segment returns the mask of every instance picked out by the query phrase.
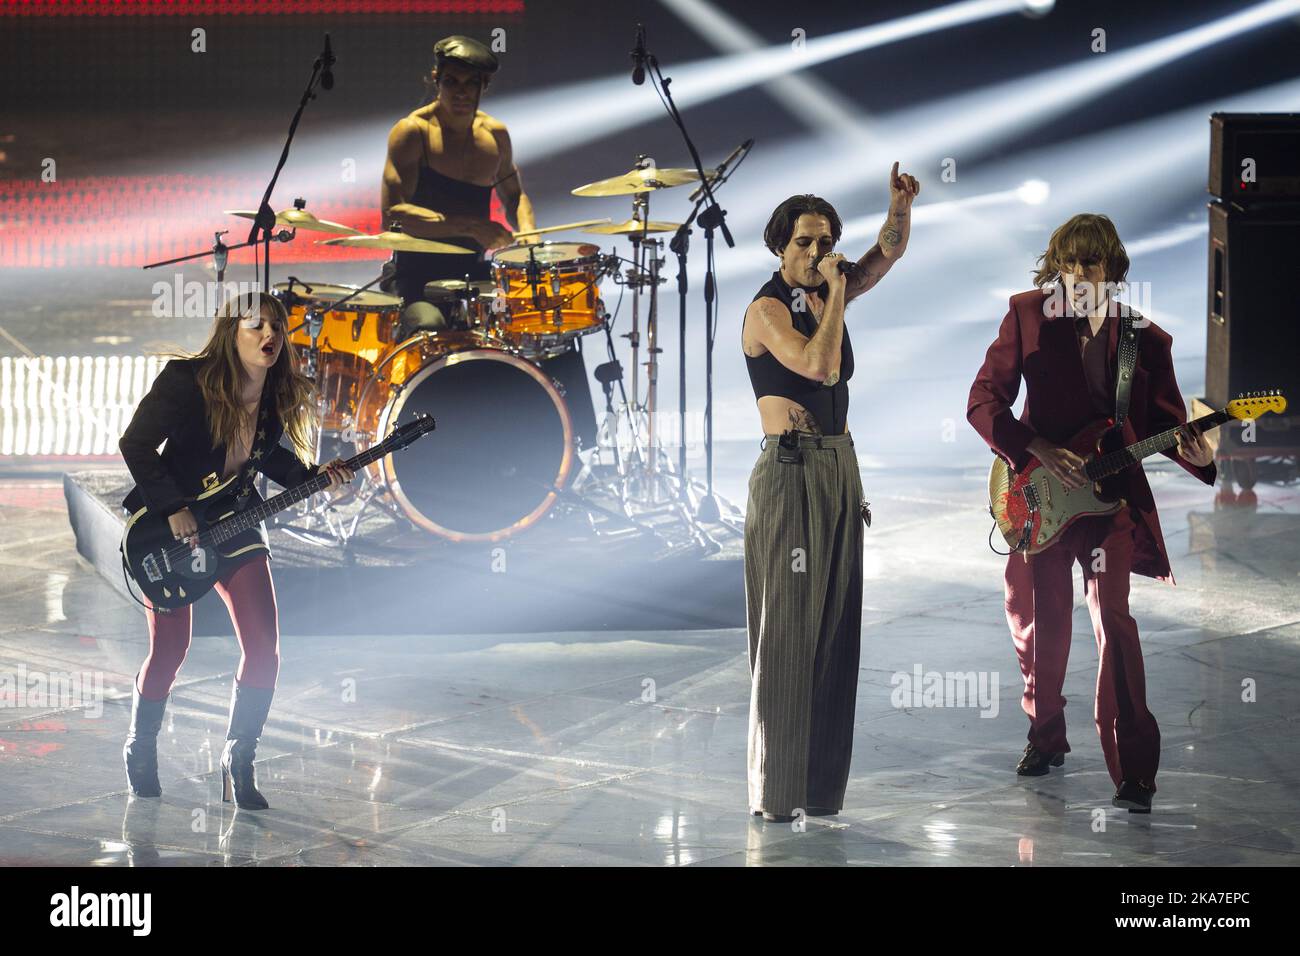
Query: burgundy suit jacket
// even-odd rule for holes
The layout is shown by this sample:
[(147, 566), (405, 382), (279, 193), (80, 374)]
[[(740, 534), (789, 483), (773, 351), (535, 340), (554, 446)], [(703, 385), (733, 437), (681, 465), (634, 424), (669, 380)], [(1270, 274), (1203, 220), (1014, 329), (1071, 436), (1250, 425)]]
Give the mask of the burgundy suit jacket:
[[(971, 389), (966, 418), (995, 452), (1015, 470), (1023, 470), (1033, 457), (1026, 448), (1036, 435), (1061, 446), (1092, 421), (1082, 360), (1072, 315), (1049, 315), (1049, 291), (1035, 290), (1011, 296), (1009, 309)], [(1123, 429), (1126, 445), (1186, 422), (1185, 404), (1176, 380), (1171, 355), (1172, 337), (1152, 322), (1142, 328), (1128, 416)], [(1119, 485), (1133, 511), (1136, 525), (1132, 571), (1174, 584), (1152, 492), (1140, 463), (1127, 469)], [(1199, 468), (1181, 459), (1174, 448), (1163, 453), (1206, 484), (1214, 485), (1217, 475), (1215, 463)], [(1117, 359), (1119, 321), (1109, 320), (1108, 365), (1112, 390)], [(1027, 397), (1019, 420), (1011, 412), (1024, 379)]]

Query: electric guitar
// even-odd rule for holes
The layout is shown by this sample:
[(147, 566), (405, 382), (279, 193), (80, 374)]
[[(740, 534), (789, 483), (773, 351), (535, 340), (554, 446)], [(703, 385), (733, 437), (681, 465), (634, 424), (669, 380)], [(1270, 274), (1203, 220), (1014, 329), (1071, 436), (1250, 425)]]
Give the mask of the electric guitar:
[[(261, 521), (323, 490), (331, 483), (328, 474), (320, 474), (249, 509), (238, 501), (235, 489), (239, 473), (187, 501), (198, 523), (197, 546), (175, 539), (167, 517), (142, 508), (129, 518), (120, 547), (124, 571), (158, 611), (172, 610), (192, 604), (209, 591), (230, 561), (249, 547), (260, 546), (260, 537), (244, 535), (251, 542), (242, 547), (233, 539), (256, 527)], [(435, 428), (435, 420), (421, 413), (414, 420), (396, 428), (381, 442), (344, 462), (345, 466), (354, 472), (406, 446)], [(218, 550), (224, 544), (230, 554)]]
[[(1124, 507), (1125, 501), (1114, 492), (1108, 479), (1145, 458), (1177, 446), (1177, 427), (1124, 447), (1119, 433), (1110, 420), (1099, 420), (1084, 428), (1063, 446), (1085, 459), (1084, 471), (1089, 483), (1070, 491), (1034, 457), (1022, 472), (1013, 471), (1000, 457), (995, 459), (989, 477), (990, 513), (1012, 551), (1032, 555), (1049, 548), (1072, 523), (1082, 516), (1112, 514)], [(1233, 419), (1254, 419), (1267, 412), (1282, 414), (1288, 404), (1280, 392), (1256, 393), (1231, 401), (1225, 410), (1214, 412), (1193, 421), (1203, 432)]]

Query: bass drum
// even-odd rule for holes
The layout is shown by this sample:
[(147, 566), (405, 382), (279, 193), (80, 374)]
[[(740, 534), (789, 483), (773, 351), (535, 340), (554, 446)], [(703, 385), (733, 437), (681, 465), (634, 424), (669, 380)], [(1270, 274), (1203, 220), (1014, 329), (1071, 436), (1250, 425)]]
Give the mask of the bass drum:
[(499, 341), (477, 331), (463, 332), (422, 332), (405, 341), (379, 363), (360, 397), (356, 442), (361, 451), (377, 443), (396, 426), (412, 420), (416, 413), (426, 413), (436, 419), (436, 430), (426, 439), (369, 466), (374, 477), (386, 487), (412, 522), (434, 534), (455, 541), (500, 541), (536, 523), (556, 501), (558, 491), (566, 485), (575, 460), (573, 428), (565, 402), (551, 379), (530, 362), (501, 347)]

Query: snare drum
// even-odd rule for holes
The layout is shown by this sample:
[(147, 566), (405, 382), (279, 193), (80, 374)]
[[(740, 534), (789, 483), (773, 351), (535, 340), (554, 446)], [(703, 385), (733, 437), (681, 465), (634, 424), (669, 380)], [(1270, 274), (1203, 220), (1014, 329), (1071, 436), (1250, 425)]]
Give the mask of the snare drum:
[(436, 306), (445, 319), (447, 330), (467, 330), (489, 332), (496, 328), (496, 289), (492, 280), (482, 280), (438, 279), (425, 283), (423, 300)]
[(500, 334), (528, 353), (561, 350), (575, 337), (598, 331), (604, 325), (604, 312), (599, 296), (599, 283), (606, 273), (599, 246), (588, 243), (542, 242), (534, 244), (518, 244), (498, 251), (493, 258), (493, 273), (497, 290), (495, 313)]

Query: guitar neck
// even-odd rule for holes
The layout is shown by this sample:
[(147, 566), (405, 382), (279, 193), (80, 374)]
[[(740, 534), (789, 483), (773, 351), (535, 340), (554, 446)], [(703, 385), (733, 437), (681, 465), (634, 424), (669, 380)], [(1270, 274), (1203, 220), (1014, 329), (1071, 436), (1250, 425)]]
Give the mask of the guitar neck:
[[(1148, 457), (1175, 447), (1177, 443), (1178, 426), (1156, 434), (1116, 451), (1104, 455), (1089, 462), (1085, 469), (1087, 477), (1093, 481), (1104, 479)], [(1188, 423), (1198, 426), (1203, 432), (1232, 420), (1234, 416), (1225, 410), (1211, 413)]]
[[(264, 501), (255, 507), (239, 513), (212, 526), (201, 536), (215, 543), (222, 543), (268, 518), (300, 502), (321, 491), (329, 485), (330, 480), (328, 474), (321, 474)], [(382, 458), (392, 450), (384, 442), (347, 460), (343, 465), (354, 472)]]

